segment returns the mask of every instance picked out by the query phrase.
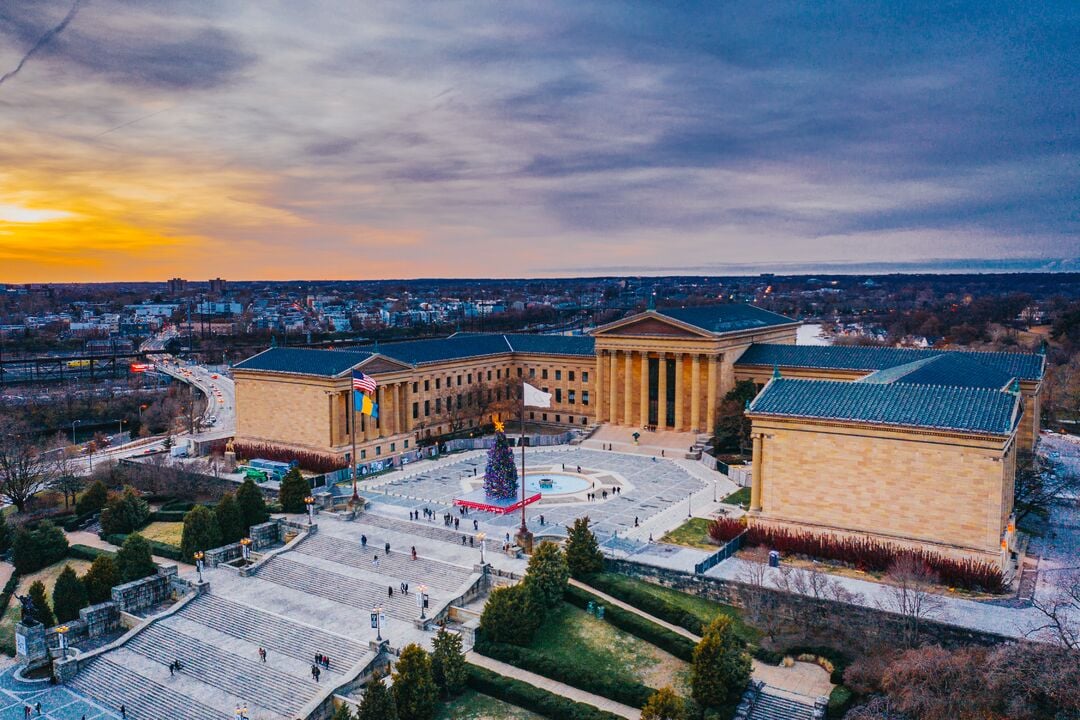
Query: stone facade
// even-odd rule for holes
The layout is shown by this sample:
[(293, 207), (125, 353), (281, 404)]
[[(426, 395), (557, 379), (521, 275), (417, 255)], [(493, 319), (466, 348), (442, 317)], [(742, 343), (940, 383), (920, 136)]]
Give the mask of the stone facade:
[(112, 590), (112, 601), (117, 607), (118, 611), (133, 614), (162, 603), (172, 595), (174, 590), (173, 584), (178, 576), (178, 568), (174, 565), (168, 566), (159, 566), (157, 574), (138, 580), (116, 586)]

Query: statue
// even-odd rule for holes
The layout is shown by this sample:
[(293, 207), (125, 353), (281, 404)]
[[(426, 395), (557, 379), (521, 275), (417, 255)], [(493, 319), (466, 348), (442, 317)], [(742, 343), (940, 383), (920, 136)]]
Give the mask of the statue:
[(21, 604), (22, 622), (24, 625), (31, 626), (39, 623), (35, 616), (36, 608), (30, 595), (17, 596)]

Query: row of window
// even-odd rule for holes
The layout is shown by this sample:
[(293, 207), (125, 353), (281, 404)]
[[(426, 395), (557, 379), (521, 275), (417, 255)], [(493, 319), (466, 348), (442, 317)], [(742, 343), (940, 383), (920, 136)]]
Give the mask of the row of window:
[[(453, 385), (456, 379), (456, 385), (460, 388), (463, 384), (472, 385), (475, 374), (471, 372), (445, 376), (445, 386), (449, 388)], [(436, 390), (442, 389), (444, 378), (441, 376), (434, 378), (434, 386)], [(494, 380), (503, 380), (503, 368), (496, 368), (494, 372)], [(423, 388), (425, 392), (430, 392), (432, 387), (432, 379), (424, 379)], [(589, 371), (581, 371), (581, 383), (589, 383)], [(575, 382), (576, 372), (571, 370), (566, 373), (568, 382)], [(555, 369), (554, 374), (555, 381), (562, 381), (563, 370)], [(420, 381), (413, 381), (411, 390), (414, 394), (419, 392)], [(541, 372), (541, 379), (549, 380), (549, 371), (546, 367)], [(536, 379), (536, 368), (529, 368), (529, 379)], [(493, 371), (489, 369), (486, 373), (486, 381), (493, 381)], [(478, 381), (484, 381), (485, 372), (480, 372), (476, 374)], [(517, 371), (517, 378), (523, 378), (523, 369), (519, 367)], [(505, 376), (508, 380), (511, 376), (510, 368), (506, 368)]]
[[(580, 425), (588, 425), (588, 418), (582, 415), (579, 419)], [(562, 414), (554, 414), (554, 422), (558, 423), (562, 422)], [(571, 424), (575, 424), (575, 419), (573, 415), (568, 415), (565, 420)], [(549, 420), (549, 413), (541, 413), (541, 420), (545, 422)], [(537, 412), (530, 412), (530, 420), (536, 420)]]
[[(376, 457), (382, 454), (382, 445), (376, 445), (374, 449), (374, 454)], [(389, 445), (389, 451), (392, 455), (396, 450), (397, 442), (391, 442)], [(360, 459), (363, 460), (367, 458), (367, 449), (360, 449)], [(409, 449), (409, 440), (406, 438), (403, 442), (403, 451)]]

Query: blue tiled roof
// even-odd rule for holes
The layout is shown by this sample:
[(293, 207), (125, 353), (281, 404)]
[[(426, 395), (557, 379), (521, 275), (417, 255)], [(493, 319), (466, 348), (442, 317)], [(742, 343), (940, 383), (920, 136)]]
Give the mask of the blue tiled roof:
[(378, 346), (365, 346), (365, 350), (374, 352), (410, 365), (416, 365), (472, 357), (478, 357), (510, 353), (510, 346), (502, 335), (480, 335), (461, 335), (445, 338), (417, 340), (382, 344)]
[(750, 305), (738, 303), (723, 304), (678, 308), (659, 308), (654, 312), (707, 331), (716, 334), (749, 330), (798, 322), (782, 315)]
[(760, 343), (751, 345), (736, 362), (737, 366), (756, 365), (786, 367), (873, 371), (884, 370), (942, 354), (955, 354), (1001, 372), (1010, 377), (1017, 377), (1023, 380), (1038, 380), (1043, 376), (1044, 356), (1036, 354), (909, 349), (856, 346), (809, 346)]
[(1001, 435), (1011, 434), (1018, 417), (1018, 396), (1010, 392), (981, 388), (899, 384), (855, 383), (842, 381), (808, 380), (777, 378), (772, 380), (751, 404), (750, 414), (845, 421), (883, 425), (974, 432)]
[(920, 385), (944, 385), (956, 387), (978, 387), (996, 389), (1005, 389), (1014, 378), (996, 368), (981, 363), (961, 353), (942, 353), (883, 370), (877, 371), (857, 381), (868, 383), (898, 383)]
[(595, 339), (590, 336), (582, 336), (519, 334), (507, 334), (506, 339), (516, 352), (544, 354), (595, 356)]
[(271, 348), (236, 364), (236, 369), (291, 373), (332, 377), (346, 371), (371, 357), (371, 352), (348, 350), (326, 350), (306, 348)]

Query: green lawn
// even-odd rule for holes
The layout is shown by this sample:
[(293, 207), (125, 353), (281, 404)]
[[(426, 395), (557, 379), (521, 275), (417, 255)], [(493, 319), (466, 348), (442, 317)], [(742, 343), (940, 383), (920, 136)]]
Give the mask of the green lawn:
[[(68, 558), (55, 564), (33, 573), (21, 577), (15, 595), (22, 595), (27, 594), (32, 583), (38, 580), (43, 581), (51, 604), (53, 588), (56, 580), (65, 565), (69, 564), (78, 575), (83, 575), (91, 564), (84, 560)], [(15, 638), (15, 625), (21, 617), (20, 603), (16, 597), (12, 597), (8, 607), (0, 621), (0, 652), (4, 652), (10, 655), (14, 655)]]
[(723, 503), (740, 506), (749, 504), (751, 495), (751, 489), (748, 487), (744, 487), (729, 495), (723, 499)]
[(748, 643), (757, 643), (762, 635), (757, 629), (744, 623), (738, 609), (732, 606), (716, 602), (707, 598), (678, 591), (624, 575), (613, 573), (603, 573), (601, 577), (604, 585), (600, 589), (617, 598), (632, 605), (634, 595), (646, 595), (662, 602), (666, 605), (694, 616), (706, 624), (722, 613), (734, 619), (736, 634)]
[(543, 716), (480, 693), (468, 689), (460, 696), (444, 704), (437, 715), (435, 720), (543, 720)]
[(181, 540), (183, 528), (183, 522), (153, 522), (138, 532), (147, 540), (159, 542), (179, 548), (181, 544)]
[(718, 546), (710, 540), (707, 529), (711, 521), (705, 518), (691, 518), (682, 525), (666, 534), (661, 538), (661, 542), (709, 550), (717, 550)]
[(609, 624), (568, 603), (564, 603), (551, 612), (530, 647), (557, 661), (572, 665), (584, 665), (611, 677), (641, 682), (651, 687), (670, 685), (683, 692), (687, 691), (687, 664), (654, 646)]

